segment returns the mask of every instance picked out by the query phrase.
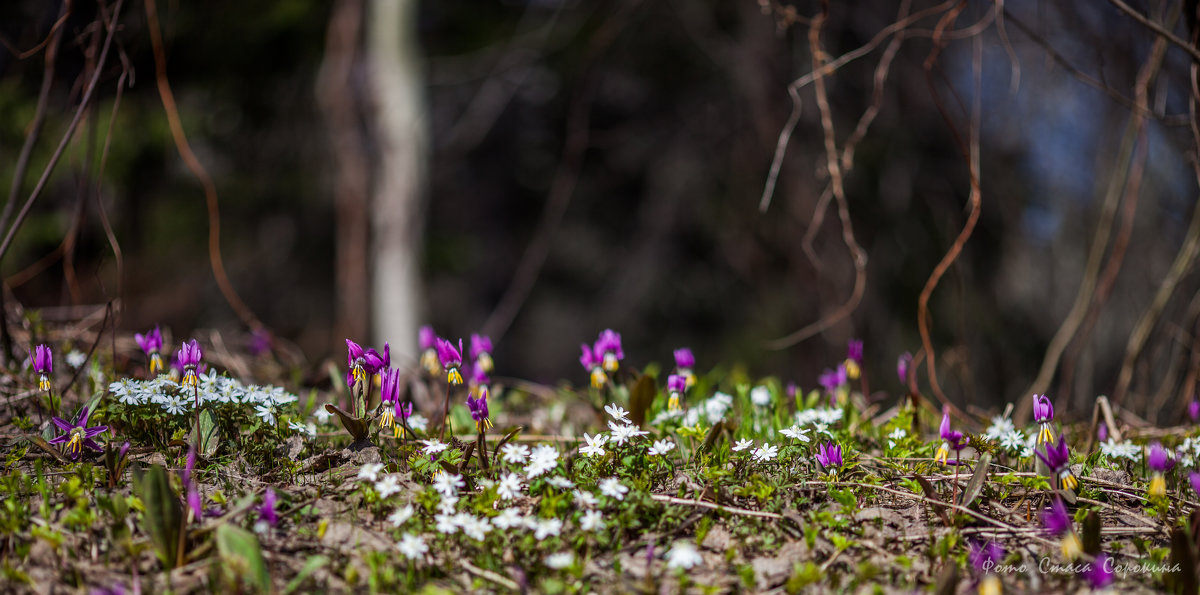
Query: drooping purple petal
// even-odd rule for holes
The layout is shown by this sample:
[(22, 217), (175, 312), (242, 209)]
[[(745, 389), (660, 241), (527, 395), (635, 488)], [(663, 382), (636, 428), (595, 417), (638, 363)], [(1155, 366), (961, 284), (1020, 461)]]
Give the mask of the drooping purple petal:
[(673, 353), (677, 368), (681, 370), (685, 370), (693, 368), (695, 364), (695, 359), (691, 349), (686, 347), (675, 350)]
[(667, 387), (669, 392), (682, 393), (686, 390), (687, 384), (686, 379), (687, 378), (681, 375), (673, 374), (668, 377)]
[(1056, 497), (1053, 501), (1051, 507), (1046, 509), (1042, 513), (1042, 521), (1047, 533), (1053, 536), (1061, 536), (1073, 530), (1073, 526), (1071, 518), (1062, 500)]
[(853, 339), (849, 341), (847, 351), (847, 359), (851, 360), (859, 364), (863, 364), (863, 341), (861, 340)]
[(67, 432), (71, 430), (76, 426), (65, 420), (56, 416), (52, 417), (52, 422), (60, 429)]
[(85, 431), (85, 438), (91, 438), (105, 432), (110, 428), (105, 425), (86, 428)]
[(419, 347), (423, 350), (432, 349), (436, 349), (437, 336), (432, 326), (426, 325), (419, 328)]
[(439, 338), (437, 341), (437, 349), (440, 362), (444, 368), (456, 368), (462, 366), (462, 342), (460, 338), (458, 348), (452, 343), (444, 339)]
[(902, 384), (906, 384), (908, 381), (908, 370), (913, 358), (911, 354), (907, 352), (905, 352), (898, 357), (897, 364), (897, 374), (899, 379)]
[(470, 356), (473, 360), (478, 359), (481, 354), (491, 354), (493, 351), (493, 345), (490, 337), (473, 333), (470, 337)]

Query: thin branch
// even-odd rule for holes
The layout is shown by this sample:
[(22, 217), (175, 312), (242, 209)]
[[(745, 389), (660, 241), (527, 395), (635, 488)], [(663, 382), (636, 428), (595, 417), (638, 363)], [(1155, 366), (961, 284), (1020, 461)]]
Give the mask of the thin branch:
[(1132, 18), (1158, 35), (1168, 40), (1182, 49), (1190, 55), (1195, 62), (1200, 62), (1200, 51), (1195, 46), (1170, 32), (1167, 28), (1141, 14), (1127, 4), (1122, 0), (1109, 0), (1109, 2)]

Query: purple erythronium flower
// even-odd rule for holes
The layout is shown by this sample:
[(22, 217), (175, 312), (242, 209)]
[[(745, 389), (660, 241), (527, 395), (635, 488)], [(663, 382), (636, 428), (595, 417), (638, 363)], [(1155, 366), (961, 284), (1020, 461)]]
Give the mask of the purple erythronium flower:
[(676, 365), (676, 373), (684, 378), (689, 388), (696, 383), (696, 377), (693, 371), (695, 364), (695, 359), (691, 349), (686, 347), (674, 350), (674, 357)]
[(202, 356), (202, 351), (197, 340), (193, 339), (191, 341), (182, 343), (181, 347), (176, 354), (176, 363), (183, 372), (183, 378), (181, 384), (186, 388), (192, 388), (194, 389), (198, 387), (198, 378), (197, 367), (200, 363)]
[(843, 465), (842, 451), (839, 445), (835, 443), (824, 443), (819, 445), (815, 458), (822, 468), (831, 473), (836, 474), (837, 470)]
[(1114, 579), (1112, 565), (1109, 557), (1105, 554), (1101, 552), (1096, 558), (1084, 575), (1091, 589), (1097, 591), (1102, 590), (1110, 586)]
[(668, 377), (667, 387), (669, 399), (668, 402), (668, 408), (673, 411), (681, 409), (681, 397), (686, 390), (687, 386), (687, 382), (684, 376), (677, 374), (673, 374)]
[(45, 391), (49, 391), (51, 387), (49, 377), (53, 369), (53, 360), (51, 348), (43, 343), (35, 347), (33, 358), (33, 365), (35, 372), (39, 374), (39, 389)]
[(1102, 443), (1106, 441), (1108, 437), (1108, 431), (1106, 422), (1100, 421), (1097, 430), (1097, 440)]
[(470, 384), (473, 386), (484, 386), (490, 384), (490, 377), (480, 361), (478, 360), (471, 365), (470, 380)]
[(470, 411), (472, 419), (476, 421), (477, 430), (482, 433), (493, 426), (490, 421), (487, 401), (488, 391), (486, 385), (479, 388), (479, 396), (476, 400), (469, 396), (467, 399), (467, 405)]
[(948, 463), (949, 450), (959, 451), (967, 444), (968, 440), (961, 431), (951, 430), (949, 412), (949, 407), (943, 407), (943, 417), (940, 427), (939, 434), (943, 441), (937, 450), (935, 456), (935, 461), (944, 464)]
[(368, 386), (368, 382), (372, 376), (390, 365), (390, 345), (385, 343), (384, 355), (380, 355), (374, 348), (365, 349), (357, 343), (346, 338), (348, 367), (346, 381), (348, 387), (353, 387), (361, 381), (364, 386)]
[(1052, 475), (1058, 477), (1062, 489), (1074, 490), (1078, 485), (1078, 480), (1071, 471), (1069, 464), (1069, 452), (1065, 438), (1060, 436), (1059, 441), (1055, 444), (1048, 443), (1044, 445), (1045, 454), (1041, 451), (1035, 451), (1036, 455), (1043, 461), (1050, 470)]
[(1054, 416), (1054, 408), (1049, 398), (1044, 395), (1035, 395), (1032, 396), (1034, 400), (1033, 407), (1033, 413), (1035, 422), (1040, 424), (1040, 428), (1036, 443), (1038, 446), (1049, 443), (1054, 442), (1054, 434), (1051, 426)]
[(264, 522), (273, 528), (278, 522), (278, 516), (275, 509), (276, 508), (277, 498), (276, 494), (272, 488), (268, 488), (264, 494), (262, 505), (258, 508), (259, 516), (259, 520)]
[(135, 334), (135, 340), (149, 359), (149, 373), (153, 376), (163, 369), (163, 364), (160, 352), (163, 346), (163, 341), (159, 327), (157, 326), (144, 335), (139, 333)]
[(605, 329), (598, 338), (593, 347), (593, 351), (596, 358), (600, 360), (603, 368), (606, 372), (611, 373), (616, 372), (619, 367), (619, 363), (624, 357), (620, 334), (615, 332), (610, 329)]
[(381, 374), (381, 415), (380, 424), (381, 428), (395, 427), (395, 412), (399, 397), (401, 371), (397, 369), (384, 369)]
[(843, 364), (846, 371), (847, 377), (851, 380), (856, 380), (859, 376), (861, 372), (861, 366), (863, 359), (863, 342), (860, 340), (853, 339), (849, 341), (847, 351), (847, 357)]
[(1149, 453), (1146, 459), (1147, 466), (1154, 472), (1149, 487), (1149, 496), (1159, 498), (1165, 496), (1166, 492), (1165, 473), (1174, 467), (1175, 462), (1170, 456), (1168, 452), (1158, 443), (1154, 443), (1150, 448)]
[(253, 331), (247, 345), (247, 349), (250, 354), (254, 356), (258, 356), (268, 352), (272, 349), (273, 339), (271, 333), (265, 329), (260, 328)]
[(66, 450), (71, 459), (76, 460), (80, 457), (83, 445), (98, 452), (103, 449), (92, 439), (96, 436), (107, 431), (109, 426), (101, 426), (87, 427), (90, 412), (87, 407), (83, 407), (73, 424), (56, 416), (52, 418), (53, 423), (65, 433), (50, 440), (50, 444), (66, 444)]
[(586, 344), (581, 344), (582, 353), (579, 360), (584, 369), (588, 371), (590, 375), (590, 380), (593, 387), (598, 389), (603, 387), (607, 381), (607, 376), (602, 366), (602, 359)]
[(419, 328), (419, 346), (421, 350), (420, 364), (430, 376), (437, 376), (441, 371), (441, 366), (438, 359), (437, 342), (438, 338), (432, 326), (426, 325)]
[(490, 337), (476, 334), (472, 334), (470, 338), (470, 356), (477, 366), (481, 368), (484, 373), (490, 373), (493, 369), (493, 358), (492, 360), (493, 345)]
[(912, 355), (906, 351), (898, 357), (897, 364), (897, 374), (899, 379), (902, 384), (907, 384), (908, 380), (908, 371), (913, 359)]
[(448, 383), (452, 385), (458, 385), (463, 384), (464, 380), (460, 369), (462, 366), (462, 340), (460, 339), (456, 348), (454, 344), (438, 337), (437, 342), (437, 348), (438, 356), (441, 366), (446, 370)]
[(1200, 400), (1193, 400), (1188, 407), (1188, 412), (1189, 416), (1194, 423), (1200, 421)]
[(1051, 507), (1042, 512), (1042, 522), (1047, 533), (1053, 537), (1058, 537), (1062, 539), (1061, 545), (1063, 556), (1068, 559), (1076, 559), (1082, 551), (1082, 545), (1075, 531), (1072, 520), (1064, 504), (1060, 498), (1055, 497)]
[(1191, 485), (1196, 493), (1200, 496), (1200, 473), (1194, 472), (1194, 471), (1189, 474), (1189, 480)]

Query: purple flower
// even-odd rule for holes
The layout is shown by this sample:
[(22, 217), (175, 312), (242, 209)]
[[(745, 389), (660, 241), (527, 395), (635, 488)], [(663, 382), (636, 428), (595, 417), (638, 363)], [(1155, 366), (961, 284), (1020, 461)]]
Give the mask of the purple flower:
[(912, 361), (912, 355), (906, 351), (898, 357), (897, 364), (897, 374), (901, 383), (906, 385), (908, 381), (908, 371)]
[(1108, 436), (1107, 424), (1105, 422), (1101, 421), (1098, 426), (1097, 431), (1097, 438), (1099, 442), (1104, 442), (1107, 440)]
[(1169, 471), (1174, 466), (1175, 462), (1170, 456), (1168, 452), (1162, 447), (1160, 443), (1154, 443), (1150, 448), (1147, 458), (1147, 465), (1150, 469), (1161, 473)]
[(605, 329), (594, 344), (593, 349), (596, 358), (600, 359), (604, 370), (609, 373), (617, 372), (619, 366), (619, 362), (624, 359), (624, 355), (622, 347), (620, 334), (615, 332), (610, 329)]
[(951, 430), (949, 412), (949, 407), (943, 407), (943, 416), (940, 427), (939, 434), (943, 441), (937, 450), (935, 456), (935, 461), (944, 464), (948, 463), (949, 450), (959, 451), (969, 442), (961, 431)]
[(53, 365), (53, 360), (51, 348), (43, 343), (35, 347), (33, 358), (33, 365), (35, 372), (39, 374), (39, 389), (45, 391), (49, 391), (51, 387), (48, 376), (52, 373)]
[(53, 423), (65, 433), (50, 440), (50, 444), (61, 444), (66, 443), (66, 451), (73, 460), (79, 459), (83, 445), (98, 452), (103, 449), (92, 439), (96, 436), (107, 431), (109, 426), (100, 426), (88, 427), (87, 424), (90, 413), (87, 407), (83, 407), (78, 415), (74, 423), (70, 423), (63, 419), (56, 416), (52, 418)]
[(1038, 445), (1052, 443), (1054, 440), (1054, 434), (1051, 426), (1054, 416), (1054, 408), (1049, 398), (1044, 395), (1035, 395), (1032, 396), (1034, 400), (1033, 407), (1033, 413), (1035, 422), (1041, 424), (1036, 443)]
[(490, 377), (484, 367), (481, 359), (474, 362), (471, 369), (471, 384), (475, 386), (481, 386), (490, 384)]
[(844, 366), (840, 364), (836, 370), (832, 370), (826, 369), (819, 377), (818, 381), (828, 394), (834, 394), (839, 388), (847, 383), (847, 374)]
[(447, 380), (450, 385), (458, 385), (463, 383), (463, 378), (459, 368), (462, 366), (462, 352), (463, 348), (461, 339), (459, 340), (457, 348), (449, 341), (439, 338), (437, 340), (437, 350), (440, 363), (447, 372)]
[(346, 339), (348, 368), (346, 380), (348, 387), (352, 387), (361, 381), (365, 383), (375, 374), (390, 365), (390, 346), (386, 343), (382, 357), (374, 348), (365, 349), (351, 339)]
[(202, 357), (202, 351), (197, 340), (193, 339), (191, 341), (182, 343), (181, 347), (176, 354), (176, 362), (179, 368), (183, 370), (184, 376), (181, 384), (185, 387), (198, 388), (198, 382), (197, 368)]
[(1189, 480), (1192, 487), (1195, 492), (1200, 496), (1200, 473), (1194, 472), (1194, 471), (1189, 474)]
[(849, 341), (847, 351), (847, 359), (855, 362), (861, 365), (863, 361), (863, 343), (861, 340), (853, 339)]
[(786, 394), (789, 399), (794, 399), (797, 395), (799, 389), (795, 382), (789, 381), (787, 385), (785, 390)]
[(815, 456), (816, 459), (823, 469), (828, 470), (832, 469), (834, 474), (843, 465), (843, 461), (841, 449), (839, 445), (835, 443), (823, 443), (818, 446), (818, 451)]
[(681, 409), (680, 401), (681, 395), (687, 390), (687, 380), (683, 375), (673, 374), (668, 377), (667, 387), (668, 391), (668, 409), (675, 411)]
[(687, 347), (674, 350), (673, 353), (677, 369), (681, 370), (689, 370), (695, 366), (695, 359), (691, 350)]
[(477, 430), (481, 433), (492, 427), (489, 417), (488, 405), (487, 402), (488, 390), (486, 386), (482, 386), (479, 392), (479, 396), (476, 400), (469, 396), (467, 398), (467, 405), (473, 420), (475, 420), (477, 425)]
[(602, 367), (602, 361), (599, 355), (595, 352), (586, 344), (581, 344), (581, 349), (582, 353), (579, 360), (581, 364), (590, 374), (590, 380), (593, 387), (598, 389), (603, 387), (607, 380), (607, 376)]
[(150, 374), (154, 375), (159, 371), (163, 369), (163, 364), (160, 352), (163, 346), (163, 341), (159, 327), (157, 326), (144, 335), (139, 333), (135, 334), (135, 340), (148, 358), (150, 362)]
[(1088, 582), (1091, 589), (1099, 591), (1106, 588), (1112, 583), (1114, 579), (1109, 558), (1106, 554), (1100, 553), (1090, 566), (1089, 570), (1084, 573), (1085, 578)]
[(476, 365), (482, 368), (485, 373), (491, 372), (493, 368), (493, 361), (491, 355), (493, 349), (493, 345), (490, 337), (476, 334), (472, 334), (470, 338), (470, 358), (475, 361)]
[(275, 508), (276, 508), (277, 498), (273, 488), (268, 487), (263, 496), (263, 503), (258, 509), (260, 521), (266, 522), (269, 526), (274, 527), (278, 522), (278, 517)]
[(421, 327), (419, 331), (419, 345), (422, 351), (420, 358), (420, 364), (427, 371), (430, 376), (437, 376), (441, 371), (441, 365), (438, 359), (437, 342), (438, 338), (435, 333), (433, 327), (427, 325)]
[(1060, 537), (1073, 532), (1073, 522), (1064, 504), (1060, 498), (1055, 497), (1050, 507), (1044, 510), (1041, 515), (1044, 528), (1049, 535), (1055, 537)]
[(1200, 420), (1200, 400), (1194, 400), (1188, 405), (1188, 410), (1189, 416), (1194, 423)]
[(380, 396), (381, 402), (381, 413), (380, 424), (381, 428), (393, 427), (395, 424), (395, 417), (394, 410), (399, 398), (401, 370), (395, 369), (389, 369), (382, 370), (381, 377), (381, 392)]
[(1004, 550), (999, 544), (993, 541), (990, 541), (984, 544), (977, 542), (971, 542), (970, 546), (969, 559), (971, 564), (979, 574), (985, 574), (989, 572), (1004, 559)]
[(260, 328), (252, 332), (247, 348), (250, 354), (254, 356), (258, 356), (270, 352), (273, 342), (272, 335), (266, 329)]
[(1041, 451), (1035, 450), (1035, 454), (1045, 463), (1053, 475), (1057, 476), (1063, 489), (1075, 489), (1078, 485), (1078, 480), (1071, 471), (1069, 464), (1069, 451), (1065, 438), (1060, 436), (1057, 444), (1048, 443), (1044, 445), (1045, 454)]

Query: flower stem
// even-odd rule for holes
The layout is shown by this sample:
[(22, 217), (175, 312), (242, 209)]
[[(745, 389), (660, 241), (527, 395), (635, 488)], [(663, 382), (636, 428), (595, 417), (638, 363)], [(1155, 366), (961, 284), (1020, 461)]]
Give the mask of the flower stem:
[(448, 381), (447, 384), (443, 412), (442, 425), (439, 440), (445, 440), (445, 434), (449, 420), (448, 418), (450, 401), (451, 385)]

